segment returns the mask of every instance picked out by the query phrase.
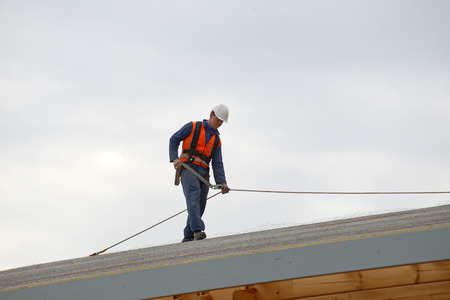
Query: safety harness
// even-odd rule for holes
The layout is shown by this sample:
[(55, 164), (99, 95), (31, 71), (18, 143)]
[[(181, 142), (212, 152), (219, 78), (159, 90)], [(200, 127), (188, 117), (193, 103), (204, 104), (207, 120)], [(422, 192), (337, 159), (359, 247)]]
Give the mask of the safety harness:
[[(195, 126), (193, 131), (191, 134), (189, 149), (183, 149), (180, 159), (184, 162), (189, 162), (197, 165), (201, 165), (205, 169), (209, 167), (209, 164), (216, 151), (220, 144), (220, 138), (216, 133), (207, 144), (206, 141), (206, 136), (202, 144), (198, 148), (199, 144), (199, 140), (201, 133), (203, 125), (203, 121), (197, 121), (194, 126)], [(211, 151), (207, 150), (211, 147), (210, 144), (212, 139), (214, 139)], [(206, 135), (205, 129), (203, 127), (204, 134), (202, 135)]]

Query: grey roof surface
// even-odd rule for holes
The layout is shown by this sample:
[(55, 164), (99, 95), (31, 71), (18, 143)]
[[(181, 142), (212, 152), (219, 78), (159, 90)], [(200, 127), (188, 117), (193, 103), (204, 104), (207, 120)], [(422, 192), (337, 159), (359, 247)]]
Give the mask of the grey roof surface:
[(93, 277), (159, 267), (195, 262), (259, 252), (270, 251), (303, 245), (309, 245), (380, 236), (399, 233), (412, 232), (429, 228), (445, 228), (450, 226), (450, 204), (436, 207), (397, 212), (305, 225), (213, 238), (195, 242), (181, 243), (100, 255), (92, 257), (87, 256), (80, 258), (14, 269), (0, 272), (0, 291), (12, 290), (25, 287), (42, 285), (70, 280)]

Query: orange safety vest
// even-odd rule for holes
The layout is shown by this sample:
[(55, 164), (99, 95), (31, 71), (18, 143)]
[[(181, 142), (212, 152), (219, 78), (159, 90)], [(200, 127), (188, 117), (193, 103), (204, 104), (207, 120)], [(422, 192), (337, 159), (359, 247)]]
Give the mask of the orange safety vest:
[(217, 149), (221, 144), (220, 137), (215, 133), (207, 144), (206, 139), (205, 127), (202, 121), (198, 121), (196, 122), (192, 122), (192, 126), (193, 126), (191, 134), (183, 141), (182, 148), (182, 154), (180, 158), (183, 163), (188, 161), (201, 166), (205, 169), (209, 167), (209, 163), (214, 155), (214, 154)]

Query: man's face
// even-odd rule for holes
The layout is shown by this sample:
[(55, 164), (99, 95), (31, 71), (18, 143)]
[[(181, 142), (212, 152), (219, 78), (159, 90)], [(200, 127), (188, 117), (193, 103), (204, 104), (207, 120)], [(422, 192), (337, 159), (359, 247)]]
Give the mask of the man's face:
[(211, 112), (210, 118), (208, 123), (210, 127), (214, 129), (218, 129), (223, 123), (223, 121), (218, 118), (212, 113)]

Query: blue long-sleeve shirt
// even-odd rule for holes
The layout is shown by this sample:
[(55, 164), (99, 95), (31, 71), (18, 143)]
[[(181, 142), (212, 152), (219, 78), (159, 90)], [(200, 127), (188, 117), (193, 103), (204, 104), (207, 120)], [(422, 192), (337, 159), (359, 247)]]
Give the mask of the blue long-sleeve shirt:
[[(192, 131), (193, 127), (191, 121), (185, 125), (179, 130), (171, 136), (169, 144), (169, 153), (170, 163), (179, 158), (178, 150), (180, 143), (190, 135)], [(219, 185), (223, 184), (227, 184), (223, 164), (222, 157), (221, 144), (217, 149), (211, 161), (215, 182), (215, 183)], [(205, 128), (206, 143), (208, 143), (211, 138), (215, 134), (219, 136), (219, 131), (210, 127), (207, 120), (203, 120), (203, 124)], [(203, 176), (209, 177), (209, 170), (197, 165), (194, 165), (195, 170)]]

